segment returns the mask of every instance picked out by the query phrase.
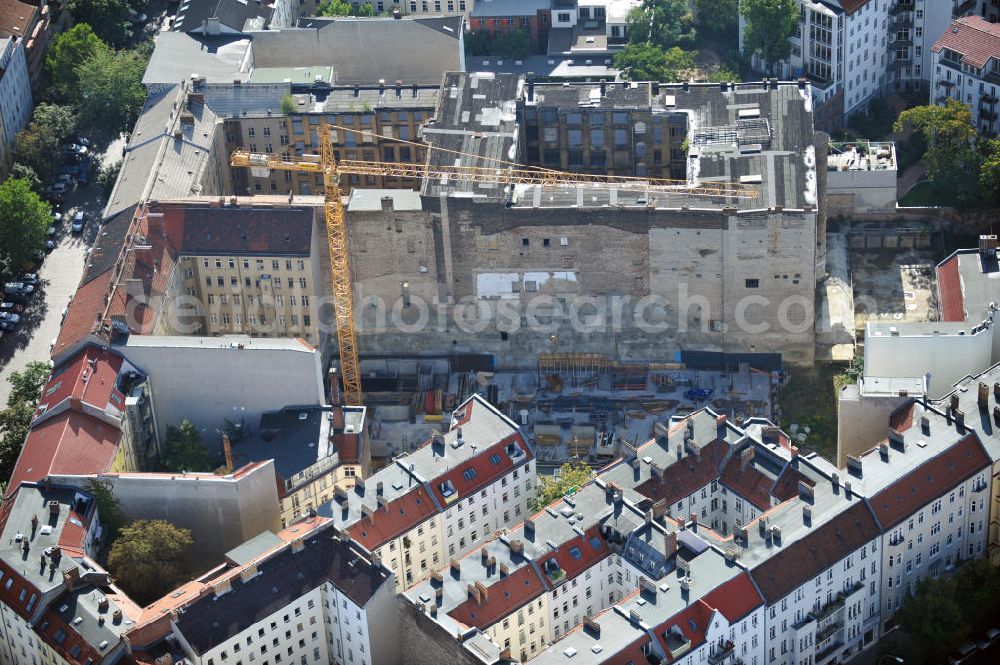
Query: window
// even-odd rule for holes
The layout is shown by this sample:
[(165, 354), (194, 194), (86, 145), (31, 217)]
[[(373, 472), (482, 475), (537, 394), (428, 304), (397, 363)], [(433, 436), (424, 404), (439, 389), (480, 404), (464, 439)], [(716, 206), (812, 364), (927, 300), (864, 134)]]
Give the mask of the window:
[(759, 288), (759, 279), (746, 279), (745, 284), (746, 288), (750, 289), (754, 289)]

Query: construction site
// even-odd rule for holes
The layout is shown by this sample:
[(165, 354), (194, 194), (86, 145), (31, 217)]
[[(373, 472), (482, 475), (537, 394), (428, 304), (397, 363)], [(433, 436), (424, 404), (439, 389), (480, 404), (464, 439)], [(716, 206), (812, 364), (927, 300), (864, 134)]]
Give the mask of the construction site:
[(568, 461), (579, 461), (598, 468), (620, 456), (622, 445), (638, 446), (656, 436), (654, 425), (707, 406), (732, 415), (738, 423), (755, 416), (771, 418), (775, 394), (784, 375), (780, 371), (768, 372), (743, 363), (729, 371), (695, 370), (680, 362), (645, 364), (619, 364), (597, 354), (541, 354), (534, 369), (489, 371), (477, 370), (455, 371), (465, 358), (361, 360), (366, 403), (372, 416), (372, 456), (387, 461), (400, 454), (407, 453), (426, 442), (451, 410), (473, 392), (480, 393), (518, 424), (533, 445), (540, 470), (552, 470)]

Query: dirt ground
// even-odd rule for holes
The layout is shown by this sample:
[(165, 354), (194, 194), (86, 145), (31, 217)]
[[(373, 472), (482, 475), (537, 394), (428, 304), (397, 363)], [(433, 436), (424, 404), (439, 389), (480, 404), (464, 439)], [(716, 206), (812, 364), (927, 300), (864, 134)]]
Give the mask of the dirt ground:
[(912, 250), (896, 252), (882, 250), (878, 251), (851, 251), (850, 262), (855, 302), (855, 319), (857, 327), (861, 330), (867, 321), (912, 321), (917, 322), (938, 320), (939, 314), (936, 292), (936, 252), (932, 250)]

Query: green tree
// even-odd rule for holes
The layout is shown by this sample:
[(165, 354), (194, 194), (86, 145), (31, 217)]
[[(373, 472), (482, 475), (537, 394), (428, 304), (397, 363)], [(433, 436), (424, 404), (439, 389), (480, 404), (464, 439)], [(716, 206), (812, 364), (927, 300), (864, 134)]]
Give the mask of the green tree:
[(743, 36), (745, 51), (749, 54), (755, 54), (765, 61), (771, 70), (776, 63), (789, 58), (791, 49), (789, 39), (797, 29), (800, 10), (795, 0), (742, 0), (740, 9), (745, 21)]
[(70, 11), (77, 23), (84, 23), (93, 26), (94, 31), (103, 41), (115, 46), (123, 46), (133, 34), (128, 19), (130, 5), (128, 0), (68, 0), (63, 6)]
[(35, 405), (23, 403), (18, 405), (5, 408), (0, 411), (0, 479), (5, 485), (9, 480), (19, 455), (29, 431), (30, 422), (35, 410)]
[(30, 259), (33, 253), (43, 246), (51, 219), (51, 210), (48, 204), (41, 200), (36, 192), (32, 190), (30, 182), (26, 179), (9, 178), (0, 185), (0, 258), (7, 266), (9, 270), (17, 270)]
[(185, 419), (178, 427), (168, 426), (165, 441), (165, 454), (161, 462), (166, 468), (174, 471), (205, 472), (214, 470), (216, 466), (209, 451), (203, 442), (201, 435), (190, 420)]
[(56, 35), (48, 49), (45, 61), (45, 69), (53, 88), (62, 98), (74, 100), (78, 98), (79, 80), (77, 74), (78, 66), (98, 53), (108, 50), (107, 46), (94, 32), (88, 23), (79, 23), (66, 32)]
[(39, 361), (31, 361), (26, 366), (24, 370), (12, 372), (8, 378), (11, 388), (7, 401), (7, 406), (14, 406), (21, 403), (29, 403), (37, 406), (43, 388), (51, 375), (51, 368), (47, 362)]
[(40, 103), (34, 110), (31, 122), (16, 135), (14, 153), (15, 161), (31, 169), (41, 182), (47, 182), (53, 178), (61, 160), (60, 142), (76, 133), (76, 118), (71, 107), (44, 103)]
[(710, 73), (707, 79), (709, 82), (716, 83), (729, 82), (734, 83), (738, 83), (742, 80), (739, 74), (729, 69), (724, 66), (720, 66), (718, 70)]
[(8, 378), (11, 388), (5, 409), (0, 410), (0, 480), (6, 483), (9, 479), (28, 433), (31, 419), (34, 414), (43, 387), (50, 376), (51, 370), (47, 362), (33, 361), (27, 364), (24, 370), (12, 372)]
[(126, 519), (118, 501), (114, 496), (109, 488), (95, 479), (89, 479), (85, 486), (86, 491), (94, 496), (98, 509), (100, 522), (108, 532), (110, 540), (114, 540), (126, 523)]
[(102, 166), (98, 174), (97, 181), (105, 197), (109, 197), (114, 187), (123, 164), (122, 159)]
[(494, 41), (494, 50), (493, 54), (502, 56), (515, 58), (528, 56), (530, 52), (530, 39), (526, 29), (509, 30), (501, 35)]
[(738, 23), (739, 5), (738, 0), (694, 0), (694, 6), (699, 28), (717, 35), (730, 35), (735, 40)]
[(562, 465), (556, 475), (550, 477), (540, 476), (535, 495), (532, 501), (533, 510), (540, 510), (565, 494), (572, 488), (581, 486), (594, 477), (594, 472), (589, 466), (582, 462), (567, 462)]
[(897, 616), (903, 628), (919, 646), (926, 662), (943, 663), (948, 653), (970, 635), (970, 628), (964, 619), (955, 594), (955, 581), (951, 578), (938, 579), (926, 578), (917, 583), (914, 595), (907, 597)]
[(631, 81), (675, 81), (685, 78), (695, 66), (695, 53), (685, 51), (676, 46), (665, 51), (658, 46), (644, 43), (642, 44), (630, 44), (614, 57), (614, 66), (622, 72), (622, 77)]
[(1000, 571), (984, 558), (964, 563), (955, 576), (955, 596), (964, 619), (974, 634), (981, 634), (993, 626), (1000, 611)]
[(958, 185), (974, 166), (974, 144), (976, 133), (969, 107), (953, 99), (948, 99), (945, 106), (920, 106), (905, 110), (895, 122), (893, 129), (897, 132), (910, 128), (923, 139), (927, 146), (922, 159), (927, 175), (938, 184)]
[(1000, 140), (981, 140), (979, 144), (980, 163), (979, 168), (979, 183), (982, 203), (989, 206), (1000, 206)]
[(33, 168), (27, 165), (15, 162), (11, 168), (10, 177), (24, 179), (28, 181), (33, 191), (40, 193), (43, 191), (43, 184)]
[(648, 42), (666, 49), (682, 43), (693, 43), (697, 34), (693, 26), (693, 18), (688, 8), (686, 0), (644, 0), (641, 5), (630, 10), (627, 19), (627, 29), (630, 43), (636, 44)]
[(281, 105), (281, 112), (285, 115), (291, 115), (297, 111), (297, 104), (294, 97), (289, 93), (282, 98)]
[(373, 6), (370, 2), (366, 2), (366, 3), (359, 5), (353, 12), (354, 15), (360, 17), (373, 17), (377, 15), (377, 13)]
[(189, 569), (188, 554), (194, 542), (190, 531), (163, 520), (138, 520), (123, 528), (111, 547), (107, 562), (109, 570), (118, 584), (140, 605), (144, 605), (158, 598), (185, 581)]
[(349, 16), (352, 12), (352, 5), (344, 0), (329, 0), (319, 6), (316, 11), (316, 15), (321, 17), (344, 16)]
[(80, 93), (79, 109), (81, 122), (93, 131), (116, 135), (132, 128), (138, 116), (146, 97), (146, 90), (141, 81), (149, 57), (143, 48), (129, 51), (111, 51), (99, 52), (80, 65), (78, 69)]

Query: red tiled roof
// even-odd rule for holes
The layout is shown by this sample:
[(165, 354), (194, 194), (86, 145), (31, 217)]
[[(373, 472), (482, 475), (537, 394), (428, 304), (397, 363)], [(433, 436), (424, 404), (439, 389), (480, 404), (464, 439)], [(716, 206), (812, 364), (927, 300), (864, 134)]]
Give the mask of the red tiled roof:
[(124, 410), (124, 397), (116, 388), (117, 377), (123, 362), (122, 357), (105, 349), (94, 346), (88, 346), (56, 369), (44, 388), (35, 417), (51, 411), (64, 400), (74, 398), (104, 411), (110, 402), (119, 410)]
[(689, 453), (663, 470), (662, 477), (653, 477), (637, 486), (635, 490), (655, 502), (665, 498), (668, 507), (702, 487), (718, 477), (718, 465), (728, 452), (729, 444), (719, 440), (714, 440), (701, 448), (700, 459)]
[(781, 503), (798, 496), (799, 491), (798, 484), (801, 480), (811, 486), (815, 485), (814, 481), (801, 473), (790, 462), (785, 468), (775, 483), (772, 493)]
[(52, 351), (53, 356), (60, 354), (93, 333), (97, 325), (97, 321), (103, 311), (106, 296), (109, 290), (114, 271), (110, 269), (77, 288)]
[(707, 605), (720, 611), (725, 617), (732, 624), (746, 616), (753, 610), (763, 604), (763, 600), (754, 585), (748, 573), (744, 572), (729, 580), (702, 598)]
[(469, 598), (448, 613), (453, 619), (469, 626), (485, 629), (532, 601), (542, 594), (546, 588), (535, 567), (529, 564), (521, 567), (510, 575), (487, 587), (487, 598), (478, 604), (474, 598)]
[(884, 530), (891, 529), (924, 506), (976, 473), (990, 467), (990, 461), (975, 434), (968, 434), (964, 438), (876, 494), (870, 501), (876, 517)]
[(844, 11), (847, 15), (851, 15), (866, 5), (871, 0), (841, 0), (841, 5)]
[(352, 537), (369, 550), (375, 549), (413, 528), (413, 527), (436, 514), (436, 509), (433, 501), (422, 484), (415, 489), (375, 510), (372, 516), (363, 518), (349, 527), (347, 531)]
[[(611, 552), (605, 540), (601, 537), (599, 526), (593, 526), (582, 536), (577, 536), (565, 542), (555, 551), (536, 561), (544, 573), (546, 563), (551, 560), (556, 560), (564, 575), (556, 582), (560, 583), (570, 580), (595, 565)], [(574, 557), (574, 549), (579, 552), (579, 557)]]
[[(430, 481), (429, 485), (442, 505), (447, 505), (470, 495), (491, 484), (514, 468), (515, 463), (505, 451), (507, 444), (516, 444), (525, 454), (518, 463), (522, 463), (530, 459), (530, 450), (519, 433), (515, 433), (497, 443)], [(456, 491), (446, 498), (442, 492), (440, 485), (449, 480)]]
[(817, 576), (832, 565), (878, 536), (881, 531), (867, 504), (858, 499), (850, 508), (840, 513), (804, 537), (783, 548), (751, 571), (751, 575), (770, 606), (809, 580)]
[(744, 469), (739, 458), (738, 454), (734, 454), (726, 464), (720, 477), (720, 482), (733, 492), (748, 500), (759, 509), (766, 510), (771, 508), (770, 491), (774, 481), (762, 473), (751, 463)]
[(950, 322), (965, 322), (965, 312), (964, 299), (959, 268), (959, 258), (956, 254), (937, 267), (938, 296), (941, 307), (941, 316), (943, 321)]
[(30, 30), (33, 18), (38, 9), (37, 7), (17, 0), (0, 0), (0, 37), (30, 37)]
[(1000, 58), (1000, 24), (991, 23), (977, 16), (968, 16), (953, 21), (950, 26), (931, 48), (934, 53), (940, 52), (943, 48), (947, 48), (962, 55), (962, 62), (976, 68), (984, 67), (991, 58)]
[(666, 647), (664, 634), (676, 626), (691, 643), (689, 651), (697, 649), (705, 640), (705, 632), (711, 622), (714, 611), (703, 599), (699, 600), (689, 606), (658, 626), (655, 630), (655, 635), (660, 642), (664, 652), (667, 656), (666, 660), (671, 663), (674, 659), (670, 656), (670, 650)]
[(307, 207), (276, 207), (245, 204), (238, 206), (221, 206), (204, 203), (160, 203), (150, 205), (151, 211), (162, 211), (164, 223), (175, 245), (184, 255), (217, 254), (280, 256), (309, 256), (314, 222), (314, 209)]
[(90, 415), (70, 410), (43, 422), (29, 433), (17, 461), (8, 486), (8, 497), (14, 494), (21, 482), (36, 482), (51, 474), (78, 474), (101, 473), (109, 470), (117, 453), (121, 432), (116, 428)]

